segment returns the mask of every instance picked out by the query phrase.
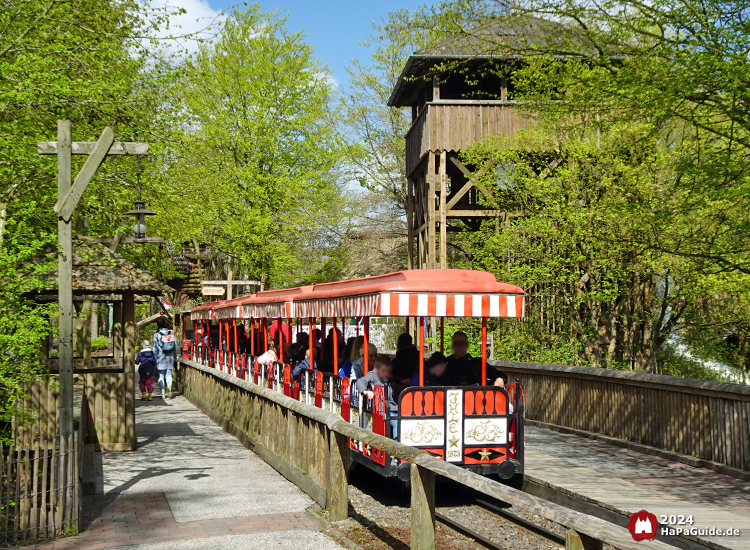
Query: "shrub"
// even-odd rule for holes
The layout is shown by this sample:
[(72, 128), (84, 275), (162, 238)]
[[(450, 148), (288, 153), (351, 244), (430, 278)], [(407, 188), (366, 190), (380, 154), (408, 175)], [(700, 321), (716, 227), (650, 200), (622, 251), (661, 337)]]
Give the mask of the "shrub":
[(92, 351), (108, 350), (109, 344), (109, 339), (105, 336), (101, 336), (96, 338), (92, 339), (91, 343), (91, 347)]

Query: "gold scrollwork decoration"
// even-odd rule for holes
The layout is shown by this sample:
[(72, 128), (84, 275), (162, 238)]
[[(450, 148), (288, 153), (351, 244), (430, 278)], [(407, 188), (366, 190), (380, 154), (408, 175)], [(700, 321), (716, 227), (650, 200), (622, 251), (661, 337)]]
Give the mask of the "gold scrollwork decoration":
[(402, 434), (402, 438), (416, 444), (422, 443), (427, 444), (439, 440), (442, 436), (442, 431), (425, 421), (421, 421), (409, 431)]
[(489, 420), (485, 420), (466, 433), (466, 438), (479, 442), (487, 441), (488, 442), (494, 442), (500, 439), (504, 436), (505, 432), (501, 425), (494, 424)]

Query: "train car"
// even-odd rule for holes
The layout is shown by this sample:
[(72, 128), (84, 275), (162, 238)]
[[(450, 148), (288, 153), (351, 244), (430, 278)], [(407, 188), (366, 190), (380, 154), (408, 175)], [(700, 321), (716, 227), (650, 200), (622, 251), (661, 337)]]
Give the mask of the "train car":
[[(392, 437), (390, 419), (397, 419), (399, 441), (426, 451), (454, 464), (484, 475), (495, 474), (506, 480), (523, 471), (523, 391), (517, 383), (506, 386), (478, 385), (465, 387), (425, 386), (425, 366), (424, 345), (419, 346), (419, 386), (405, 388), (398, 398), (398, 413), (392, 415), (386, 404), (382, 387), (376, 386), (372, 400), (360, 395), (350, 378), (303, 369), (294, 380), (291, 366), (281, 361), (269, 362), (266, 352), (271, 345), (270, 327), (275, 325), (281, 351), (293, 328), (308, 331), (309, 349), (316, 349), (315, 328), (319, 326), (324, 339), (327, 326), (335, 327), (351, 318), (363, 319), (364, 373), (369, 372), (369, 322), (371, 317), (402, 317), (408, 323), (415, 318), (420, 344), (425, 341), (425, 318), (440, 319), (442, 349), (442, 320), (447, 317), (469, 317), (482, 319), (481, 380), (487, 382), (487, 318), (522, 318), (524, 310), (524, 292), (516, 286), (498, 282), (491, 273), (465, 270), (410, 270), (380, 276), (264, 292), (228, 301), (203, 304), (190, 312), (198, 334), (209, 334), (210, 323), (218, 324), (218, 333), (231, 336), (217, 348), (205, 347), (201, 338), (190, 354), (194, 360), (283, 393), (300, 401), (335, 412), (349, 422), (387, 437)], [(408, 466), (379, 450), (351, 440), (350, 459), (388, 477), (408, 478)], [(237, 328), (244, 331), (249, 326), (249, 343), (242, 351), (238, 345)], [(338, 330), (333, 330), (332, 363), (338, 365)], [(317, 359), (322, 365), (325, 346), (321, 345)], [(289, 330), (284, 337), (284, 319)]]

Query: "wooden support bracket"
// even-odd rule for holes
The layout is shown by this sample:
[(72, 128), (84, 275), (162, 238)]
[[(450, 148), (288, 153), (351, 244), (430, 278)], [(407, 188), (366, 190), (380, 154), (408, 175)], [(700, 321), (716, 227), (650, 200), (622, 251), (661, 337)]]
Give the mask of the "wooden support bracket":
[(58, 201), (53, 210), (64, 220), (69, 220), (74, 210), (88, 185), (96, 172), (106, 158), (109, 150), (114, 140), (114, 134), (110, 126), (105, 128), (67, 194), (63, 197), (58, 197)]

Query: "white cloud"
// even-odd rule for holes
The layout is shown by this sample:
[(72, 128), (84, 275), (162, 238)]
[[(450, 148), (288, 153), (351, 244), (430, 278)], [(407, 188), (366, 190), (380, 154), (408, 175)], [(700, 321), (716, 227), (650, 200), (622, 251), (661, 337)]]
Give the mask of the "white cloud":
[[(169, 28), (160, 28), (155, 34), (161, 41), (165, 49), (173, 52), (176, 48), (174, 44), (190, 53), (197, 51), (199, 44), (199, 38), (209, 39), (216, 34), (220, 27), (226, 19), (226, 13), (212, 8), (207, 0), (153, 0), (150, 4), (152, 8), (166, 9), (168, 13), (174, 13), (181, 9), (185, 12), (169, 16)], [(170, 36), (175, 37), (174, 41), (169, 39)]]

